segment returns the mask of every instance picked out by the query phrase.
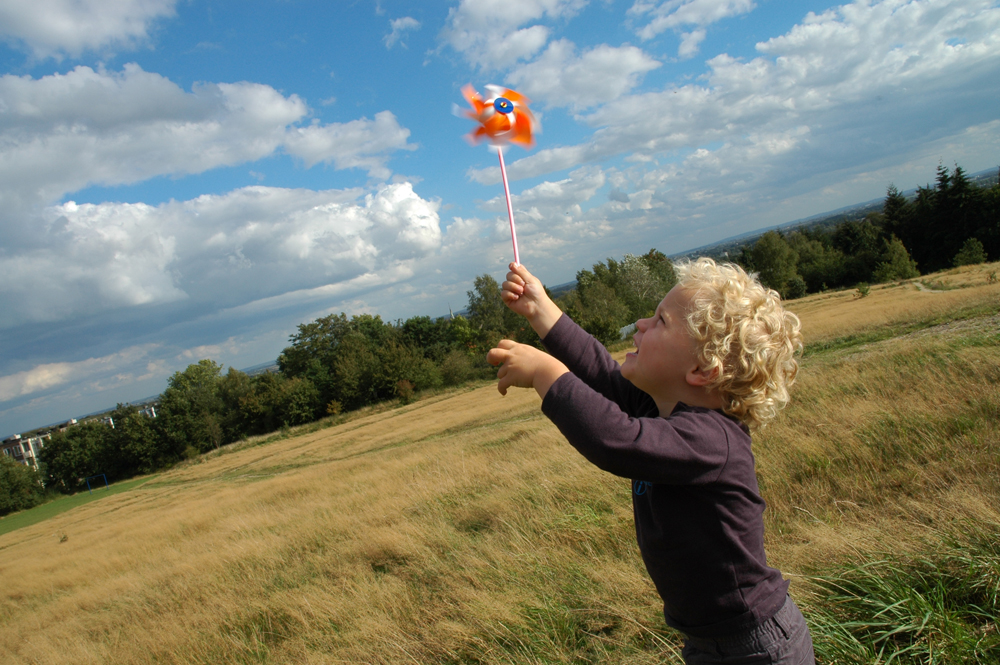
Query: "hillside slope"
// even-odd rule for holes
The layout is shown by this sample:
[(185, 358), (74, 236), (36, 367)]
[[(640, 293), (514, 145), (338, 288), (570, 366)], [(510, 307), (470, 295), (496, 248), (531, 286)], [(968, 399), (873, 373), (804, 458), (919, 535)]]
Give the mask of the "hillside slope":
[[(158, 476), (143, 485), (0, 537), (0, 661), (7, 663), (423, 663), (678, 662), (679, 637), (663, 625), (661, 606), (635, 547), (628, 482), (599, 472), (574, 452), (542, 415), (534, 391), (514, 390), (502, 398), (492, 384), (429, 397), (409, 406), (367, 411), (333, 427), (313, 427), (229, 448)], [(808, 578), (843, 565), (895, 553), (922, 552), (952, 535), (954, 524), (1000, 525), (1000, 438), (994, 425), (1000, 413), (1000, 286), (987, 280), (996, 263), (925, 278), (929, 291), (910, 283), (876, 288), (865, 299), (848, 292), (821, 294), (791, 303), (802, 318), (809, 345), (792, 407), (754, 442), (766, 511), (770, 560), (793, 580), (792, 593), (807, 607), (820, 651), (833, 649), (823, 593)]]

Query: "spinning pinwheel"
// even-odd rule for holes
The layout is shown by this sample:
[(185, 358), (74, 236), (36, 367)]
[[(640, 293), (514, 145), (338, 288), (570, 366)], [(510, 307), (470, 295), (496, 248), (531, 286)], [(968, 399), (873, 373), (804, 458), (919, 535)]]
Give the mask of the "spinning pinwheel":
[(481, 125), (466, 137), (473, 145), (485, 140), (497, 148), (512, 237), (515, 264), (519, 264), (519, 256), (509, 188), (503, 154), (503, 146), (509, 143), (517, 143), (528, 149), (534, 144), (532, 136), (535, 120), (527, 104), (530, 100), (513, 90), (493, 85), (485, 86), (491, 96), (484, 100), (470, 84), (463, 87), (463, 94), (472, 107), (472, 111), (468, 111), (464, 114)]

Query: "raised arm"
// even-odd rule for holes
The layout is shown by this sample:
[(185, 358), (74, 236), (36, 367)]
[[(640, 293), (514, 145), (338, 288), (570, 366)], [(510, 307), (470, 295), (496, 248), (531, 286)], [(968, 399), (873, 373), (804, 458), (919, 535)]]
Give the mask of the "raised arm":
[(618, 364), (613, 360), (603, 345), (563, 315), (562, 311), (547, 295), (541, 282), (522, 265), (512, 264), (502, 287), (502, 297), (508, 308), (527, 319), (551, 354), (588, 385), (630, 412), (644, 405), (649, 396), (637, 389), (621, 376)]
[(539, 337), (543, 340), (562, 315), (562, 311), (547, 295), (541, 282), (522, 265), (510, 263), (510, 269), (502, 286), (502, 298), (509, 309), (526, 318)]

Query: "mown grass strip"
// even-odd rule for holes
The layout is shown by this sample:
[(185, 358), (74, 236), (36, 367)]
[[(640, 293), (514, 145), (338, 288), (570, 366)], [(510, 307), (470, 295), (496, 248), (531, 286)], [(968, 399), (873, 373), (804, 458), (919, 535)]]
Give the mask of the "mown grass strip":
[(806, 357), (878, 342), (927, 329), (939, 325), (995, 315), (1000, 311), (995, 304), (981, 304), (919, 320), (903, 323), (895, 323), (840, 337), (806, 344), (802, 357)]
[(21, 528), (42, 522), (55, 516), (94, 501), (137, 488), (156, 476), (146, 476), (141, 478), (112, 484), (106, 487), (95, 488), (91, 493), (83, 492), (72, 495), (60, 497), (30, 509), (13, 514), (0, 519), (0, 536)]

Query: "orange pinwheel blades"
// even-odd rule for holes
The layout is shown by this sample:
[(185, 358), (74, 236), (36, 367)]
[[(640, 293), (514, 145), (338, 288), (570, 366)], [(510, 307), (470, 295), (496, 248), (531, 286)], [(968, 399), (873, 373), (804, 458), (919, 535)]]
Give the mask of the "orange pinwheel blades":
[(466, 116), (478, 122), (480, 126), (466, 137), (474, 144), (486, 140), (495, 145), (503, 145), (509, 143), (516, 143), (529, 148), (534, 144), (533, 132), (537, 123), (528, 106), (528, 99), (516, 91), (496, 85), (485, 86), (490, 96), (484, 99), (471, 85), (466, 85), (461, 91), (473, 109), (466, 112)]

